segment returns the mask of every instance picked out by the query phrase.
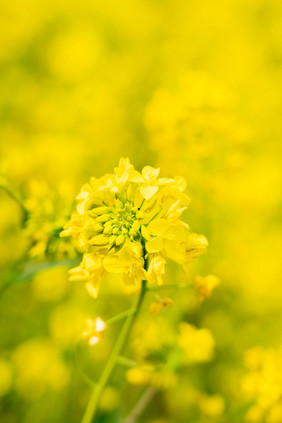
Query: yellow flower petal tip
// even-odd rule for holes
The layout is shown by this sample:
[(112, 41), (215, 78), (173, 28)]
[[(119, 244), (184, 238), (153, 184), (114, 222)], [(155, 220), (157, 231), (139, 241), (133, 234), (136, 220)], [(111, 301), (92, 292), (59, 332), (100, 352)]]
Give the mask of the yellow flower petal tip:
[(107, 327), (104, 321), (99, 317), (97, 317), (94, 321), (90, 319), (87, 320), (86, 325), (86, 330), (82, 332), (82, 338), (88, 341), (89, 345), (94, 345), (101, 341), (103, 338), (103, 334)]

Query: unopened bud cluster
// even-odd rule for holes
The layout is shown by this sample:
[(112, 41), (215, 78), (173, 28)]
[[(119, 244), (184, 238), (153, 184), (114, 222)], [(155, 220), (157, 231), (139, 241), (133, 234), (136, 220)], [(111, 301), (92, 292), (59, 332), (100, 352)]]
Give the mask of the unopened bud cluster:
[(88, 211), (89, 216), (93, 218), (95, 222), (93, 229), (96, 234), (94, 237), (90, 239), (90, 244), (96, 246), (106, 246), (106, 245), (119, 247), (122, 246), (128, 237), (131, 241), (141, 241), (141, 233), (140, 231), (141, 225), (140, 221), (143, 219), (144, 213), (126, 199), (118, 199), (112, 207), (104, 206), (94, 208)]

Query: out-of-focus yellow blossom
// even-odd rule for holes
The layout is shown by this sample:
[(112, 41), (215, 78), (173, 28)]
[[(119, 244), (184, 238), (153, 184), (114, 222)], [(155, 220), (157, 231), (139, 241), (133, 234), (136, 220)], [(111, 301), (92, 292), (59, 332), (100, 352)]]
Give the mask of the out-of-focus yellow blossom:
[(139, 386), (140, 385), (146, 385), (150, 383), (151, 381), (152, 376), (151, 372), (150, 372), (145, 369), (138, 367), (133, 367), (126, 372), (126, 378), (127, 380), (130, 384)]
[(247, 412), (245, 416), (246, 421), (250, 423), (256, 423), (263, 422), (264, 415), (264, 411), (261, 407), (257, 406), (252, 406)]
[(107, 327), (104, 321), (99, 317), (97, 317), (94, 321), (90, 319), (87, 320), (86, 325), (87, 323), (87, 328), (86, 330), (82, 332), (82, 337), (86, 340), (87, 340), (90, 345), (94, 345), (98, 343), (102, 338), (103, 340), (103, 335), (106, 328)]
[(52, 73), (68, 81), (79, 80), (90, 74), (95, 66), (95, 64), (101, 53), (101, 41), (91, 25), (79, 25), (75, 24), (57, 36), (51, 45), (47, 54), (48, 65)]
[[(0, 215), (0, 265), (2, 266), (12, 260), (16, 260), (24, 255), (29, 245), (29, 241), (25, 238), (20, 236), (19, 229), (22, 219), (23, 215), (18, 204), (14, 200), (9, 197), (5, 191), (0, 188), (0, 200), (1, 204)], [(14, 245), (17, 245), (17, 248), (14, 248)]]
[(153, 315), (157, 314), (158, 313), (163, 310), (163, 308), (167, 306), (172, 304), (173, 302), (170, 298), (166, 297), (162, 298), (161, 298), (156, 302), (152, 303), (149, 308), (150, 313)]
[(12, 378), (13, 380), (12, 373), (12, 369), (10, 364), (7, 360), (2, 357), (0, 357), (0, 397), (3, 396), (9, 392), (11, 388), (12, 384)]
[(205, 276), (207, 277), (196, 276), (195, 281), (195, 288), (199, 295), (200, 300), (202, 301), (206, 299), (211, 295), (213, 291), (220, 283), (220, 279), (218, 277), (211, 275)]
[(117, 409), (120, 405), (121, 398), (120, 393), (118, 390), (110, 386), (107, 386), (103, 392), (100, 399), (100, 405), (101, 409), (109, 412), (110, 411)]
[(215, 343), (211, 333), (208, 329), (199, 329), (185, 322), (181, 322), (179, 326), (179, 332), (178, 342), (183, 351), (183, 362), (188, 365), (191, 364), (209, 361), (213, 358), (214, 353), (214, 349)]
[(63, 197), (64, 187), (60, 190), (59, 188), (55, 190), (48, 186), (46, 182), (32, 181), (29, 186), (29, 191), (28, 198), (24, 201), (24, 205), (28, 213), (27, 219), (24, 231), (25, 235), (30, 239), (31, 243), (29, 251), (30, 256), (35, 259), (52, 258), (62, 259), (63, 258), (75, 257), (75, 252), (73, 246), (58, 237), (67, 217), (70, 215), (72, 201)]
[(225, 405), (224, 398), (220, 395), (215, 395), (209, 396), (205, 395), (201, 395), (199, 399), (199, 406), (202, 412), (206, 415), (210, 417), (218, 417), (222, 415), (224, 411)]
[(225, 410), (225, 400), (221, 394), (208, 394), (198, 389), (194, 386), (192, 380), (188, 381), (187, 375), (185, 374), (186, 377), (180, 380), (175, 388), (167, 392), (166, 398), (173, 415), (190, 415), (189, 410), (193, 410), (191, 414), (195, 414), (196, 409), (199, 414), (197, 421), (204, 422), (217, 422), (221, 421), (220, 416), (222, 416)]
[(164, 368), (163, 370), (153, 372), (144, 368), (139, 367), (135, 367), (127, 371), (126, 376), (128, 382), (133, 385), (139, 386), (150, 385), (154, 386), (159, 389), (164, 389), (166, 390), (175, 387), (178, 379), (177, 375), (173, 372), (169, 371), (170, 370)]
[[(176, 162), (180, 164), (182, 172), (186, 170), (183, 160), (183, 156), (198, 162), (207, 159), (222, 140), (228, 139), (229, 143), (236, 144), (243, 142), (248, 136), (248, 132), (241, 123), (236, 120), (232, 112), (232, 108), (235, 100), (234, 94), (220, 82), (207, 73), (189, 71), (180, 73), (175, 80), (172, 75), (170, 80), (157, 87), (145, 112), (145, 124), (148, 130), (150, 143), (153, 149), (158, 151), (161, 163), (169, 167)], [(236, 126), (236, 130), (230, 130)]]
[(255, 401), (255, 405), (249, 410), (246, 416), (246, 420), (252, 422), (260, 422), (264, 421), (263, 419), (268, 422), (277, 423), (280, 421), (282, 414), (282, 345), (277, 349), (272, 349), (254, 348), (246, 352), (245, 362), (248, 372), (242, 380), (242, 388), (249, 398)]
[[(159, 170), (148, 166), (144, 167), (142, 174), (136, 171), (128, 159), (121, 159), (113, 174), (108, 174), (98, 179), (91, 178), (90, 183), (83, 186), (77, 198), (77, 205), (76, 210), (71, 219), (65, 226), (61, 236), (73, 236), (76, 246), (84, 255), (80, 266), (70, 271), (71, 279), (85, 281), (87, 290), (96, 298), (98, 293), (100, 279), (105, 272), (123, 274), (125, 284), (138, 284), (145, 279), (152, 283), (161, 284), (167, 257), (181, 264), (185, 268), (192, 258), (205, 252), (207, 244), (206, 238), (189, 232), (188, 225), (180, 220), (180, 216), (188, 206), (190, 201), (187, 195), (183, 193), (186, 185), (182, 179), (158, 178)], [(144, 263), (148, 259), (148, 268)]]
[(174, 372), (168, 369), (164, 368), (163, 370), (155, 372), (152, 376), (152, 385), (159, 389), (164, 390), (169, 390), (174, 389), (177, 385), (178, 379), (178, 375)]
[(68, 371), (56, 347), (47, 339), (33, 339), (25, 342), (18, 347), (17, 347), (12, 356), (12, 361), (15, 366), (15, 386), (18, 392), (24, 399), (33, 400), (41, 397), (48, 388), (54, 391), (60, 391), (66, 386), (69, 380), (69, 376)]
[(83, 330), (85, 324), (86, 316), (86, 312), (82, 310), (76, 306), (65, 303), (62, 303), (53, 310), (49, 318), (49, 328), (51, 337), (55, 340), (55, 342), (64, 347), (71, 346), (80, 336)]
[[(147, 313), (143, 318), (136, 321), (132, 338), (132, 345), (136, 361), (141, 363), (148, 360), (152, 357), (158, 356), (161, 351), (168, 345), (169, 346), (175, 345), (175, 328), (164, 315), (162, 312), (158, 314), (152, 319), (151, 315)], [(159, 335), (165, 332), (165, 338)]]
[(67, 288), (67, 268), (60, 266), (52, 268), (46, 269), (37, 273), (33, 279), (32, 287), (35, 298), (41, 301), (58, 301), (63, 298)]

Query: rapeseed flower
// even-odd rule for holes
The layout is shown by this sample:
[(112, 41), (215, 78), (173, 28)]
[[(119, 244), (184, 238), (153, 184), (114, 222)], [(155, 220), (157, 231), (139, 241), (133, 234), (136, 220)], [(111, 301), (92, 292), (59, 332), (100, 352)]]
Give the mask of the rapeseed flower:
[(83, 186), (77, 198), (76, 209), (70, 220), (65, 226), (61, 236), (72, 236), (76, 247), (84, 255), (81, 264), (70, 271), (70, 280), (77, 281), (84, 281), (87, 289), (93, 297), (97, 297), (101, 278), (108, 272), (122, 274), (125, 284), (139, 285), (143, 279), (153, 284), (162, 284), (166, 261), (171, 259), (182, 265), (185, 269), (193, 257), (205, 252), (207, 244), (205, 236), (190, 233), (188, 225), (180, 220), (183, 211), (187, 209), (191, 199), (183, 192), (187, 186), (183, 178), (159, 178), (159, 170), (146, 165), (140, 174), (127, 159), (122, 158), (112, 174), (107, 174), (100, 178), (91, 178), (89, 183)]

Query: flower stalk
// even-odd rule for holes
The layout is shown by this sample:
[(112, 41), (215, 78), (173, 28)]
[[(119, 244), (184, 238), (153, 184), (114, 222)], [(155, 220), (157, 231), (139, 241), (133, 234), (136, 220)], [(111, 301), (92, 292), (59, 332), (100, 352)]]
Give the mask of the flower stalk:
[(94, 388), (87, 407), (82, 420), (81, 423), (91, 423), (95, 417), (100, 397), (111, 375), (118, 358), (123, 349), (130, 334), (131, 329), (134, 321), (140, 310), (144, 297), (146, 293), (146, 281), (143, 279), (140, 293), (137, 300), (136, 304), (133, 309), (133, 312), (128, 315), (125, 321), (108, 360), (105, 367), (100, 379), (98, 383)]
[(20, 208), (22, 213), (22, 221), (24, 222), (27, 220), (28, 216), (28, 212), (27, 210), (21, 201), (17, 198), (15, 194), (10, 191), (5, 185), (0, 184), (0, 189), (4, 190), (8, 196), (16, 202)]

